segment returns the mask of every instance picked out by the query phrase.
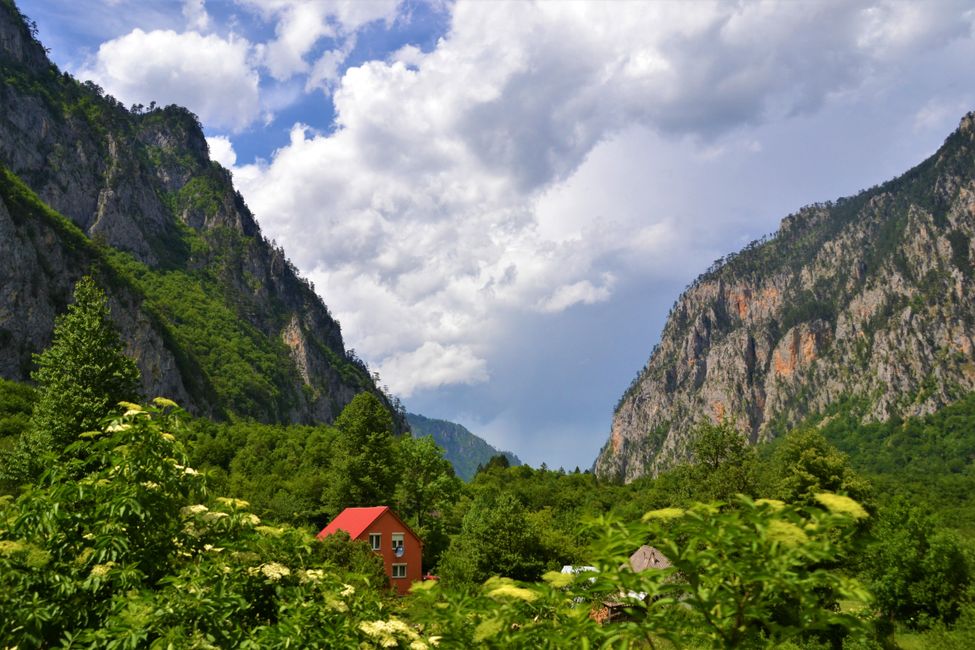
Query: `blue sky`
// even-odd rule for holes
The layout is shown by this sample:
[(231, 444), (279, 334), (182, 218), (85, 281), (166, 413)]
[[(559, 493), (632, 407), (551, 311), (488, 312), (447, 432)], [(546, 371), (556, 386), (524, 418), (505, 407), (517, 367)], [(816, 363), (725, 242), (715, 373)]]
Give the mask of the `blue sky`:
[(804, 205), (847, 195), (902, 173), (934, 151), (967, 111), (975, 109), (975, 1), (898, 2), (448, 2), (247, 0), (140, 2), (129, 0), (21, 1), (59, 67), (95, 82), (125, 103), (183, 104), (201, 116), (214, 157), (227, 167), (268, 236), (280, 242), (341, 322), (345, 338), (413, 412), (456, 421), (532, 464), (588, 468), (608, 436), (613, 406), (657, 341), (667, 312), (682, 289), (714, 260), (777, 228), (780, 219)]

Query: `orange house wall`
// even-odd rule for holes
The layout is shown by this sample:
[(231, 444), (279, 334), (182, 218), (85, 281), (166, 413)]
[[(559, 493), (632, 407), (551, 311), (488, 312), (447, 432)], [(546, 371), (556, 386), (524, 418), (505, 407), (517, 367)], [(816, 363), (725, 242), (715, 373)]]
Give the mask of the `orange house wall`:
[[(422, 581), (422, 547), (418, 538), (388, 510), (374, 521), (357, 539), (368, 543), (370, 534), (378, 533), (382, 535), (380, 549), (377, 553), (382, 557), (386, 573), (392, 588), (402, 595), (408, 592), (413, 581)], [(404, 533), (404, 553), (402, 557), (395, 557), (392, 548), (392, 533)], [(392, 578), (392, 567), (394, 563), (398, 564), (407, 563), (406, 578)]]

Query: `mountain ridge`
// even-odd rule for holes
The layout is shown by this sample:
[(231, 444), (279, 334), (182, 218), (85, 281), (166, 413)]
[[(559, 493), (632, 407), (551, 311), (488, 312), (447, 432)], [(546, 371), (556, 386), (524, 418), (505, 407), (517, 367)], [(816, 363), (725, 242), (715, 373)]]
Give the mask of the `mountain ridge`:
[(493, 456), (503, 455), (512, 466), (522, 465), (521, 460), (511, 452), (499, 450), (461, 425), (450, 421), (431, 418), (408, 412), (406, 418), (415, 437), (432, 436), (437, 445), (444, 449), (444, 458), (451, 462), (457, 476), (468, 482), (473, 478), (479, 466), (487, 465)]
[(616, 407), (610, 436), (593, 466), (600, 477), (628, 481), (646, 474), (654, 474), (689, 457), (689, 433), (700, 420), (730, 419), (753, 443), (769, 439), (843, 398), (864, 400), (863, 421), (927, 414), (975, 389), (975, 305), (972, 300), (975, 223), (975, 114), (969, 112), (936, 153), (901, 176), (848, 198), (808, 206), (783, 219), (778, 232), (718, 261), (683, 292), (669, 314), (658, 345)]
[(50, 62), (31, 25), (10, 0), (0, 1), (0, 164), (3, 169), (0, 208), (0, 271), (6, 280), (0, 291), (0, 377), (22, 381), (29, 376), (32, 355), (48, 345), (54, 318), (68, 303), (73, 283), (88, 272), (109, 292), (112, 317), (122, 332), (127, 352), (138, 362), (146, 395), (168, 395), (195, 412), (216, 417), (247, 417), (270, 422), (331, 422), (358, 391), (373, 391), (396, 415), (398, 431), (405, 430), (405, 420), (376, 384), (366, 365), (345, 349), (340, 326), (308, 281), (302, 278), (280, 248), (266, 239), (226, 170), (212, 160), (199, 121), (189, 110), (175, 106), (127, 109), (91, 82), (79, 83)]

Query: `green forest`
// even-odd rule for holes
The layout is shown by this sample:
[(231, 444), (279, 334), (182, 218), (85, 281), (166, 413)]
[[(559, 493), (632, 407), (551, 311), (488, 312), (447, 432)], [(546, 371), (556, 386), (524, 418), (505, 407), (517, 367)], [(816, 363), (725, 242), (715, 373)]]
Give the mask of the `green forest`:
[[(8, 647), (203, 648), (253, 647), (366, 648), (969, 648), (975, 646), (971, 533), (975, 525), (975, 395), (924, 418), (861, 425), (861, 405), (849, 401), (760, 447), (751, 446), (727, 423), (701, 425), (694, 434), (692, 463), (625, 485), (599, 481), (589, 472), (511, 467), (502, 455), (480, 468), (470, 482), (461, 481), (432, 439), (395, 435), (393, 416), (375, 395), (363, 391), (330, 427), (270, 425), (240, 418), (217, 422), (189, 415), (167, 398), (138, 395), (138, 369), (125, 355), (109, 318), (106, 296), (90, 277), (77, 283), (73, 302), (57, 322), (52, 345), (36, 357), (32, 385), (0, 380), (0, 639)], [(415, 584), (409, 596), (397, 597), (389, 590), (381, 562), (364, 543), (336, 536), (318, 542), (314, 535), (344, 507), (389, 504), (424, 540), (424, 570), (440, 578)], [(627, 558), (644, 544), (665, 555), (670, 567), (633, 572)]]

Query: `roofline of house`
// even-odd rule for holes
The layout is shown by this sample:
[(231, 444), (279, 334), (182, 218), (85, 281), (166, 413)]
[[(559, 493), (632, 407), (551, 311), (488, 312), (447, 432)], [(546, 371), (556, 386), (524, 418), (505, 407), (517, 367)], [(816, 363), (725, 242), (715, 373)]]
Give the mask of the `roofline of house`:
[(414, 538), (418, 541), (421, 547), (424, 545), (423, 541), (420, 536), (415, 533), (410, 526), (406, 524), (390, 506), (385, 506), (387, 511), (408, 531), (412, 534)]
[[(360, 534), (367, 531), (370, 526), (384, 514), (388, 512), (417, 540), (422, 548), (424, 543), (420, 536), (407, 524), (399, 516), (389, 505), (382, 506), (349, 507), (342, 510), (333, 520), (337, 519), (344, 512), (352, 508), (383, 508), (376, 517), (369, 522)], [(331, 523), (330, 521), (316, 536), (317, 539), (324, 539), (321, 536)], [(334, 534), (340, 530), (345, 530), (339, 527), (338, 529), (329, 534)]]

